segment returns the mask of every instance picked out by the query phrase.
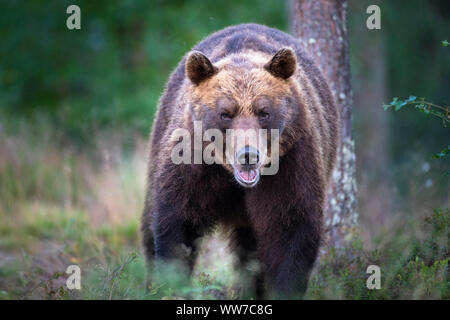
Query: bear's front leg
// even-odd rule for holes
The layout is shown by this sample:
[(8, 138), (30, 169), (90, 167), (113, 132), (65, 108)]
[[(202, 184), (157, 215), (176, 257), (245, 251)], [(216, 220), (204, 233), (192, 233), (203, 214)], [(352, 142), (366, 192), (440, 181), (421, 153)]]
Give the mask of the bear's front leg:
[[(268, 297), (277, 298), (301, 298), (306, 291), (310, 273), (318, 254), (323, 230), (322, 224), (324, 196), (321, 189), (313, 188), (301, 188), (305, 184), (298, 183), (282, 175), (266, 177), (259, 187), (249, 192), (246, 201), (246, 205), (257, 242), (257, 252), (265, 277), (265, 285), (268, 292)], [(284, 187), (285, 191), (280, 192)]]
[(200, 237), (198, 230), (190, 221), (185, 220), (180, 212), (180, 209), (170, 205), (159, 203), (155, 212), (154, 217), (153, 229), (155, 249), (155, 257), (157, 261), (179, 263), (182, 267), (186, 268), (189, 273), (191, 273), (195, 263), (197, 252), (196, 240)]
[[(264, 271), (268, 297), (274, 298), (293, 299), (302, 298), (307, 288), (309, 277), (313, 266), (318, 254), (321, 240), (321, 226), (316, 221), (312, 220), (307, 217), (304, 217), (295, 222), (280, 221), (269, 226), (256, 225), (256, 229), (258, 245), (258, 255)], [(294, 209), (290, 212), (286, 212), (287, 216), (299, 215), (298, 211)]]
[(280, 159), (278, 172), (274, 175), (263, 176), (256, 188), (249, 190), (246, 197), (246, 207), (256, 236), (258, 257), (262, 265), (265, 276), (266, 287), (273, 298), (301, 298), (306, 291), (310, 273), (318, 254), (323, 232), (323, 210), (327, 188), (319, 155), (310, 138), (305, 134), (301, 139), (292, 146), (291, 150)]

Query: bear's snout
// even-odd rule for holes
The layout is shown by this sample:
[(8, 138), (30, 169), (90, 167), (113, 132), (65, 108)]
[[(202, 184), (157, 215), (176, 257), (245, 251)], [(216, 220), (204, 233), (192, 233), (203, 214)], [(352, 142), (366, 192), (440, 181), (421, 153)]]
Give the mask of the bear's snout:
[(236, 181), (241, 185), (247, 188), (253, 187), (258, 183), (260, 176), (260, 154), (258, 149), (254, 147), (250, 146), (246, 146), (241, 148), (236, 152), (234, 168), (234, 173)]
[(250, 167), (259, 163), (259, 150), (254, 147), (248, 146), (246, 146), (242, 148), (237, 152), (236, 156), (238, 163), (242, 166)]

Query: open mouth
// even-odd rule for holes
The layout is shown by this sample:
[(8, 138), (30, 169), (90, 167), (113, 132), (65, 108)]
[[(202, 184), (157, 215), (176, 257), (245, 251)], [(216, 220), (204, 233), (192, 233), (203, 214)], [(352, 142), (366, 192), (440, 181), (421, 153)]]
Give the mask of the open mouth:
[(239, 184), (243, 186), (243, 187), (250, 188), (254, 186), (258, 183), (260, 176), (260, 174), (259, 169), (239, 169), (235, 168), (235, 178)]

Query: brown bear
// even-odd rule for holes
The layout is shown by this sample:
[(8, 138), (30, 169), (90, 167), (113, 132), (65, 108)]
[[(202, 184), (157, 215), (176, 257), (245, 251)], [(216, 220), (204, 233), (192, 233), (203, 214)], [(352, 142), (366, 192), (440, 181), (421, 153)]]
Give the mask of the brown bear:
[[(161, 99), (151, 135), (147, 193), (142, 222), (143, 244), (147, 260), (151, 261), (155, 258), (160, 261), (182, 260), (192, 270), (195, 261), (197, 240), (219, 224), (230, 230), (230, 243), (243, 265), (252, 256), (256, 256), (261, 266), (256, 288), (258, 297), (278, 297), (287, 298), (300, 297), (306, 289), (310, 273), (317, 256), (322, 237), (323, 210), (328, 186), (335, 161), (339, 134), (339, 122), (338, 113), (329, 88), (320, 71), (306, 55), (298, 40), (281, 31), (257, 24), (244, 24), (226, 28), (209, 36), (197, 45), (185, 56), (172, 74)], [(272, 165), (255, 145), (246, 144), (230, 156), (236, 159), (235, 164), (195, 162), (175, 164), (171, 156), (174, 148), (180, 141), (173, 136), (179, 127), (193, 135), (195, 122), (202, 124), (202, 130), (215, 129), (225, 132), (231, 129), (274, 129), (279, 131), (278, 147), (280, 151), (277, 174), (261, 175), (262, 168)], [(192, 160), (193, 155), (184, 148), (185, 156)], [(199, 148), (206, 147), (204, 140)]]

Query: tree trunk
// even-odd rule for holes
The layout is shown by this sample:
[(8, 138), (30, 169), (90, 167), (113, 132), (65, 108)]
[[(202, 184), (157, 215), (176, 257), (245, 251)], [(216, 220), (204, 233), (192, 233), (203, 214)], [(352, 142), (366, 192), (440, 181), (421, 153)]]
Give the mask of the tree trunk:
[(340, 146), (339, 147), (337, 161), (330, 188), (325, 213), (325, 221), (328, 239), (327, 244), (331, 246), (342, 247), (346, 241), (350, 239), (358, 224), (356, 189), (354, 141), (352, 135), (352, 94), (350, 82), (350, 70), (348, 37), (346, 25), (347, 2), (343, 0), (291, 0), (290, 17), (292, 34), (303, 44), (305, 49), (321, 70), (327, 80), (340, 113), (341, 121)]

